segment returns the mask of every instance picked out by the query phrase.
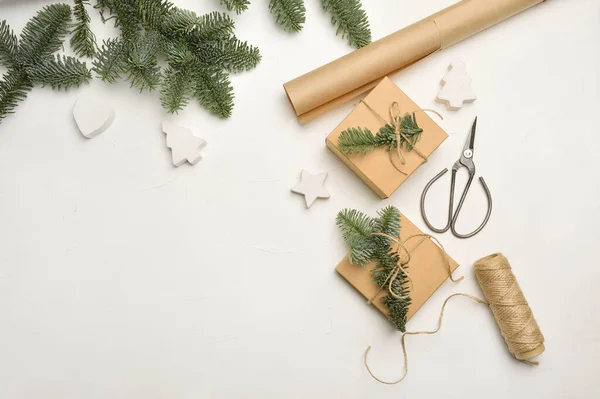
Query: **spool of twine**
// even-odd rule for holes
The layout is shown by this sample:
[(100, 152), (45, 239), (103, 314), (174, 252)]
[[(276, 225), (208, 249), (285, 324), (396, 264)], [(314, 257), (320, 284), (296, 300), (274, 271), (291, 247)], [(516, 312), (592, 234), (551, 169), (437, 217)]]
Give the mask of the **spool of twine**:
[(379, 382), (390, 385), (399, 383), (406, 377), (408, 370), (408, 357), (405, 344), (406, 336), (415, 335), (431, 335), (436, 333), (441, 329), (445, 307), (450, 299), (454, 297), (464, 297), (489, 306), (498, 325), (510, 352), (516, 359), (532, 365), (536, 365), (540, 363), (529, 360), (545, 351), (544, 338), (507, 259), (500, 252), (480, 259), (474, 265), (474, 272), (487, 301), (464, 293), (456, 293), (451, 295), (444, 301), (439, 316), (437, 329), (430, 331), (408, 331), (402, 334), (401, 343), (404, 359), (404, 372), (399, 379), (392, 381), (385, 381), (375, 376), (368, 364), (367, 358), (371, 347), (367, 348), (364, 357), (364, 363), (370, 375)]
[(538, 364), (529, 360), (545, 351), (544, 338), (521, 289), (513, 273), (507, 258), (498, 253), (484, 257), (474, 264), (474, 272), (490, 308), (499, 327), (510, 352), (517, 359), (531, 363)]

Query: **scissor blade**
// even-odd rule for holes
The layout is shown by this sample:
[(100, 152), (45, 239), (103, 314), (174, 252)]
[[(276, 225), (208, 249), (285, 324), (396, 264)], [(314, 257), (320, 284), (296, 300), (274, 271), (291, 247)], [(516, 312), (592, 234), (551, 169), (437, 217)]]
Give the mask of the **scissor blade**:
[(475, 137), (477, 122), (477, 118), (476, 116), (471, 129), (471, 130), (467, 138), (463, 151), (468, 150), (474, 151), (474, 145)]

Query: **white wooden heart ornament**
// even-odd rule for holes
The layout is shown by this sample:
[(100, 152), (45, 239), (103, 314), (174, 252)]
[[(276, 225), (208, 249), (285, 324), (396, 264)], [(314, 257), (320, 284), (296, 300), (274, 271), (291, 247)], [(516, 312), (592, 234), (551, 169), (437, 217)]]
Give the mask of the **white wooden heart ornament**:
[(191, 130), (178, 126), (172, 122), (165, 120), (162, 124), (162, 130), (167, 135), (166, 140), (167, 147), (171, 149), (172, 155), (172, 159), (174, 166), (178, 167), (185, 163), (186, 161), (193, 165), (202, 160), (201, 151), (206, 145), (206, 141), (198, 137), (194, 136)]
[(80, 97), (76, 102), (73, 111), (75, 121), (82, 135), (87, 138), (92, 138), (103, 132), (111, 126), (115, 118), (115, 110), (106, 104), (98, 101), (90, 97)]

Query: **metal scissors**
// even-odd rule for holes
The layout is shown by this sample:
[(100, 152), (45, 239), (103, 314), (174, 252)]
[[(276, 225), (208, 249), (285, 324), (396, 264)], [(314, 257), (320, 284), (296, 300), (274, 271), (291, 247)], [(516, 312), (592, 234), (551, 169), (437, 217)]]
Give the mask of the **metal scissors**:
[[(485, 218), (480, 226), (472, 232), (468, 234), (461, 234), (456, 231), (455, 227), (457, 219), (475, 175), (475, 166), (473, 161), (475, 133), (476, 132), (477, 118), (475, 118), (472, 127), (465, 144), (460, 158), (455, 163), (452, 168), (449, 203), (448, 220), (447, 225), (441, 229), (435, 228), (429, 221), (426, 215), (425, 208), (425, 203), (426, 195), (430, 187), (442, 176), (448, 171), (448, 168), (444, 169), (431, 180), (425, 187), (422, 194), (420, 206), (422, 215), (425, 223), (431, 230), (437, 233), (443, 233), (450, 229), (455, 236), (459, 238), (468, 238), (473, 236), (480, 232), (486, 225), (490, 217), (492, 209), (492, 197), (483, 177), (478, 177), (487, 196), (488, 208)], [(463, 167), (467, 167), (469, 173), (469, 177), (455, 212), (453, 208), (454, 200), (455, 184), (457, 171)]]

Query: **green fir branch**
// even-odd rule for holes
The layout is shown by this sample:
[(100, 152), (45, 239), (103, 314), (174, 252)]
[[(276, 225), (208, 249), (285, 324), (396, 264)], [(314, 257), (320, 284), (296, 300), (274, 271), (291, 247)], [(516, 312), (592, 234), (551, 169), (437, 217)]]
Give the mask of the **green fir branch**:
[(91, 71), (87, 68), (86, 63), (80, 61), (74, 57), (57, 55), (56, 57), (50, 57), (46, 60), (40, 62), (35, 65), (26, 68), (27, 75), (33, 83), (37, 83), (42, 85), (42, 87), (48, 85), (57, 90), (80, 86), (81, 84), (89, 82), (92, 78)]
[(214, 12), (200, 16), (194, 12), (189, 10), (175, 9), (166, 20), (163, 32), (167, 36), (177, 37), (189, 35), (191, 40), (197, 42), (225, 40), (231, 37), (234, 31), (234, 21), (225, 13)]
[(374, 267), (371, 272), (374, 283), (381, 287), (385, 284), (387, 290), (391, 274), (397, 272), (396, 278), (392, 283), (391, 288), (398, 298), (389, 293), (381, 298), (382, 303), (387, 306), (389, 319), (396, 329), (405, 331), (406, 318), (409, 306), (411, 302), (407, 275), (404, 270), (396, 268), (401, 257), (393, 248), (395, 241), (383, 235), (399, 239), (401, 226), (401, 214), (395, 206), (388, 206), (378, 212), (378, 218), (372, 218), (362, 212), (352, 209), (345, 209), (339, 212), (335, 221), (342, 233), (343, 238), (350, 247), (349, 256), (350, 263), (362, 266), (374, 262)]
[(249, 0), (220, 0), (220, 3), (225, 6), (227, 10), (237, 12), (235, 13), (239, 14), (243, 12), (246, 11), (250, 3)]
[(20, 40), (11, 30), (5, 20), (0, 23), (0, 63), (9, 69), (0, 82), (0, 123), (8, 114), (13, 113), (18, 104), (26, 98), (27, 94), (33, 87), (33, 82), (51, 86), (55, 89), (63, 89), (80, 85), (91, 80), (91, 73), (85, 64), (73, 57), (54, 57), (54, 53), (62, 47), (64, 37), (68, 34), (71, 21), (71, 7), (66, 4), (55, 4), (41, 8), (28, 22), (21, 33)]
[(104, 43), (100, 49), (95, 60), (93, 62), (93, 70), (99, 78), (110, 83), (114, 83), (119, 79), (126, 69), (129, 47), (122, 39), (109, 39), (104, 41)]
[(173, 3), (165, 0), (137, 0), (137, 15), (143, 28), (147, 31), (159, 31), (161, 28), (165, 20), (169, 18), (170, 12), (174, 7)]
[(184, 108), (188, 104), (192, 90), (193, 79), (192, 78), (192, 73), (185, 69), (180, 69), (168, 68), (164, 73), (163, 81), (161, 87), (161, 103), (164, 109), (171, 113), (176, 113)]
[(9, 69), (0, 82), (0, 123), (9, 114), (13, 113), (18, 104), (27, 97), (27, 93), (31, 90), (33, 86), (30, 81), (25, 72), (15, 69)]
[(258, 48), (250, 45), (235, 38), (229, 40), (216, 42), (211, 42), (197, 46), (197, 53), (202, 61), (208, 66), (213, 65), (223, 69), (226, 71), (235, 73), (249, 70), (257, 66), (261, 62), (261, 57)]
[(304, 4), (304, 0), (270, 0), (269, 4), (269, 8), (274, 17), (277, 24), (281, 26), (285, 30), (291, 32), (297, 32), (302, 30), (305, 19), (306, 10)]
[(91, 29), (90, 26), (91, 19), (84, 5), (89, 5), (89, 2), (82, 0), (74, 0), (73, 14), (76, 21), (70, 42), (72, 48), (78, 56), (91, 58), (95, 55), (97, 47), (96, 42), (96, 38)]
[[(227, 14), (215, 12), (199, 16), (192, 11), (176, 8), (170, 2), (162, 0), (98, 0), (97, 6), (106, 22), (112, 20), (122, 33), (121, 37), (104, 42), (94, 63), (94, 72), (105, 81), (114, 82), (121, 76), (126, 75), (134, 87), (151, 90), (160, 86), (161, 103), (168, 112), (178, 112), (193, 98), (215, 115), (225, 118), (230, 117), (233, 106), (233, 91), (227, 73), (245, 71), (255, 67), (262, 59), (257, 48), (237, 39), (234, 35), (234, 22)], [(158, 59), (166, 59), (168, 66), (162, 74)]]
[(321, 0), (324, 10), (331, 15), (331, 22), (336, 28), (336, 35), (340, 35), (343, 38), (347, 38), (349, 44), (357, 48), (363, 47), (371, 42), (371, 32), (369, 26), (368, 17), (362, 7), (360, 0)]
[(127, 40), (134, 40), (142, 28), (139, 13), (138, 5), (140, 5), (137, 0), (97, 0), (97, 3), (94, 7), (99, 10), (103, 22), (113, 21), (115, 28), (120, 28), (123, 38)]
[[(378, 211), (378, 218), (375, 219), (374, 231), (380, 233), (384, 234), (391, 237), (398, 238), (400, 235), (400, 221), (401, 215), (399, 211), (396, 207), (390, 205)], [(380, 237), (385, 239), (387, 244), (391, 246), (392, 242), (389, 239), (385, 237)]]
[(397, 145), (396, 141), (397, 139), (395, 126), (399, 123), (402, 134), (399, 137), (401, 148), (411, 151), (420, 139), (423, 129), (418, 126), (415, 113), (410, 114), (406, 113), (404, 116), (400, 116), (390, 124), (384, 124), (375, 136), (368, 128), (356, 127), (352, 127), (345, 130), (341, 133), (338, 139), (338, 145), (341, 152), (347, 155), (364, 155), (379, 147), (383, 147), (389, 151), (395, 149)]
[(354, 209), (344, 209), (338, 213), (336, 223), (342, 232), (343, 238), (350, 247), (349, 259), (351, 263), (363, 266), (371, 261), (375, 250), (374, 243), (372, 235), (374, 231), (375, 224), (374, 220), (367, 215)]
[(377, 140), (375, 136), (368, 128), (356, 127), (352, 127), (343, 131), (338, 138), (338, 145), (341, 152), (348, 155), (358, 154), (363, 155), (373, 151), (377, 146)]
[(8, 68), (15, 67), (18, 65), (18, 53), (19, 49), (17, 37), (8, 25), (7, 21), (3, 20), (0, 24), (0, 64)]
[(193, 95), (201, 105), (208, 109), (212, 113), (222, 118), (230, 118), (233, 108), (233, 89), (226, 73), (220, 71), (214, 73), (199, 71), (196, 77), (196, 83)]
[(45, 7), (34, 16), (25, 26), (21, 34), (20, 47), (19, 52), (24, 63), (31, 65), (44, 58), (48, 57), (60, 49), (62, 45), (64, 37), (68, 34), (71, 20), (71, 9), (69, 5), (65, 4), (54, 4)]
[(133, 43), (128, 57), (126, 61), (127, 69), (129, 73), (128, 79), (131, 82), (131, 86), (137, 88), (141, 91), (146, 90), (153, 90), (159, 85), (161, 77), (161, 69), (157, 62), (157, 58), (160, 47), (160, 39), (158, 35), (154, 34), (149, 34), (141, 37)]

